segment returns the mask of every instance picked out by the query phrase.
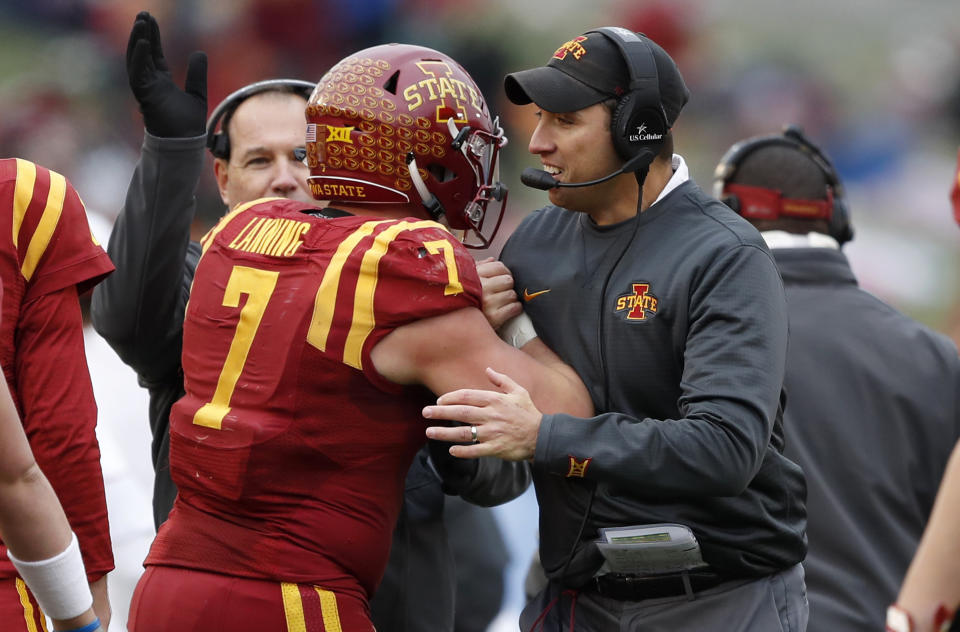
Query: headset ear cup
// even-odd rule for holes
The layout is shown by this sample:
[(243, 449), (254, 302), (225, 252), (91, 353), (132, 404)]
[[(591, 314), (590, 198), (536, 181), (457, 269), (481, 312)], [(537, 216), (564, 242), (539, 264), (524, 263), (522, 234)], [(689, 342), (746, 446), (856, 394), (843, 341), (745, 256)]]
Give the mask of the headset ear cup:
[(720, 198), (721, 203), (722, 202), (731, 209), (735, 212), (739, 214), (741, 209), (739, 198), (735, 195), (730, 194), (726, 194)]
[(662, 108), (646, 107), (636, 107), (636, 93), (632, 92), (621, 98), (613, 112), (611, 122), (611, 131), (615, 149), (621, 158), (627, 161), (644, 152), (649, 154), (647, 165), (655, 159), (661, 148), (668, 130)]
[(621, 159), (627, 161), (634, 157), (636, 153), (636, 148), (632, 146), (628, 139), (629, 129), (629, 121), (634, 99), (634, 93), (628, 93), (619, 99), (611, 115), (611, 134), (615, 150)]
[(836, 239), (841, 245), (853, 239), (853, 228), (851, 223), (848, 209), (846, 203), (841, 194), (838, 194), (834, 199), (834, 203), (829, 224), (830, 235)]
[(229, 155), (229, 138), (225, 132), (221, 131), (213, 134), (208, 145), (209, 150), (214, 157), (226, 159)]
[(230, 153), (229, 139), (224, 129), (220, 124), (222, 119), (228, 116), (228, 112), (234, 111), (244, 101), (254, 95), (273, 90), (289, 91), (293, 94), (299, 94), (308, 102), (316, 86), (311, 82), (295, 79), (269, 79), (250, 84), (239, 89), (229, 95), (214, 108), (207, 121), (206, 128), (206, 146), (215, 157), (226, 159)]

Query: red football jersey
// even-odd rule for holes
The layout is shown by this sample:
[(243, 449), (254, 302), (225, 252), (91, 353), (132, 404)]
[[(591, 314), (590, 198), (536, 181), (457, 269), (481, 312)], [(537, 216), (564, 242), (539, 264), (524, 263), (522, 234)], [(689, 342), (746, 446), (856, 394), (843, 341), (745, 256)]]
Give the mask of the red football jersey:
[[(82, 202), (69, 182), (61, 175), (22, 159), (0, 159), (0, 277), (3, 287), (0, 323), (0, 362), (37, 461), (54, 488), (79, 540), (89, 578), (96, 579), (114, 567), (95, 429), (97, 412), (83, 348), (82, 327), (77, 292), (87, 290), (114, 269), (111, 261), (91, 234)], [(0, 546), (0, 577), (14, 577), (17, 573), (7, 558), (5, 547)]]
[(399, 326), (466, 307), (480, 307), (481, 288), (474, 261), (464, 247), (439, 223), (421, 220), (375, 220), (352, 216), (329, 218), (306, 214), (304, 204), (286, 200), (260, 200), (232, 211), (205, 237), (184, 324), (183, 361), (186, 394), (171, 412), (171, 471), (180, 493), (151, 550), (146, 563), (201, 569), (240, 576), (313, 584), (366, 597), (378, 584), (387, 560), (392, 530), (401, 502), (405, 475), (416, 451), (425, 441), (421, 409), (429, 395), (422, 387), (401, 388), (376, 373), (369, 355), (376, 343)]

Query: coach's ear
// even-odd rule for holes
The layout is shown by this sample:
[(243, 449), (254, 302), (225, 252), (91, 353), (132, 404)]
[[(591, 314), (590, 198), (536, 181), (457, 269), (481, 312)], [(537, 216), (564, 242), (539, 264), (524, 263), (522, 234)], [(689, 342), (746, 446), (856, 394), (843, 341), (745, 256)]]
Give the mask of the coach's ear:
[(230, 210), (230, 202), (227, 193), (227, 188), (229, 176), (228, 173), (228, 160), (223, 158), (214, 158), (213, 164), (215, 177), (217, 182), (218, 189), (221, 199), (226, 207)]

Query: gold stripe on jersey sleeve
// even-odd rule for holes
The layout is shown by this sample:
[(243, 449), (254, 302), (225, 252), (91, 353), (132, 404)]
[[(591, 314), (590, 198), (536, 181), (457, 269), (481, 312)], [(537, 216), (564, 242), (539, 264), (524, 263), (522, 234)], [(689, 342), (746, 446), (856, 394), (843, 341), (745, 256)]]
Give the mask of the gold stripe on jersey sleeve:
[(27, 632), (39, 632), (36, 623), (36, 619), (34, 615), (34, 608), (29, 598), (29, 594), (25, 582), (18, 576), (15, 580), (15, 584), (24, 613), (24, 617), (26, 624), (26, 628)]
[(25, 215), (33, 196), (36, 178), (36, 165), (28, 161), (16, 158), (17, 173), (15, 185), (14, 200), (12, 234), (14, 248), (18, 247), (20, 229)]
[(261, 198), (238, 205), (231, 211), (226, 214), (201, 240), (201, 256), (208, 248), (216, 236), (220, 232), (230, 223), (235, 216), (255, 205), (265, 202), (285, 198)]
[(28, 282), (32, 277), (38, 264), (50, 242), (55, 231), (64, 206), (66, 191), (66, 179), (60, 174), (49, 170), (50, 180), (49, 189), (45, 207), (42, 213), (40, 221), (31, 238), (21, 268), (21, 273)]
[(336, 308), (336, 299), (343, 268), (348, 258), (361, 240), (370, 235), (377, 226), (391, 220), (367, 221), (341, 242), (324, 272), (315, 300), (314, 310), (307, 336), (308, 343), (321, 351), (325, 351), (334, 313)]
[(354, 297), (354, 311), (344, 350), (344, 363), (362, 370), (362, 353), (364, 342), (375, 327), (374, 301), (378, 279), (378, 270), (379, 262), (386, 253), (390, 244), (401, 232), (430, 227), (435, 228), (439, 226), (436, 222), (426, 220), (415, 222), (399, 222), (379, 233), (370, 248), (364, 253)]
[(282, 598), (287, 628), (285, 632), (307, 632), (305, 619), (302, 601), (298, 585), (294, 583), (284, 582), (281, 585)]
[[(91, 242), (96, 246), (102, 246), (98, 240), (94, 234), (91, 227), (90, 232)], [(82, 207), (86, 209), (85, 204), (79, 194), (80, 193), (76, 193)]]
[(315, 585), (314, 587), (320, 599), (321, 611), (324, 627), (324, 632), (342, 632), (342, 627), (340, 622), (335, 593), (321, 588)]

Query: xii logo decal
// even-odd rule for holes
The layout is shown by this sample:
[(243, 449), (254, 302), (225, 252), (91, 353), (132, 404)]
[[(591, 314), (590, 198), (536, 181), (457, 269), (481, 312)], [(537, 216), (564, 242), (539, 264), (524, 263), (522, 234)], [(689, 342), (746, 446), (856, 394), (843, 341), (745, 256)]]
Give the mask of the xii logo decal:
[(328, 133), (326, 141), (329, 142), (340, 142), (353, 144), (351, 133), (354, 129), (354, 127), (338, 127), (326, 125)]
[(618, 297), (616, 307), (617, 312), (628, 310), (626, 316), (627, 320), (635, 321), (638, 320), (645, 320), (657, 313), (658, 299), (649, 292), (651, 286), (647, 283), (641, 282), (631, 283), (631, 292), (627, 294)]

